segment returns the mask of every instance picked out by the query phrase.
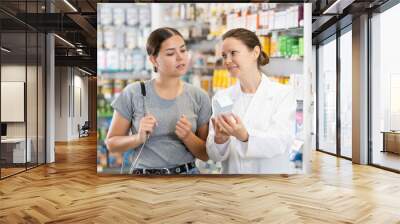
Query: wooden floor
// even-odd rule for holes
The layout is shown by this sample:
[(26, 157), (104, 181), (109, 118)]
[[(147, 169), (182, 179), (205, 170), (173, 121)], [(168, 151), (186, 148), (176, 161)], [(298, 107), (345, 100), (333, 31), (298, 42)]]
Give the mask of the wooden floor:
[(24, 165), (21, 165), (24, 167), (18, 166), (20, 167), (13, 167), (1, 168), (1, 178), (5, 178), (9, 176), (14, 175), (21, 172), (25, 171), (27, 169), (32, 169), (36, 167), (38, 165), (36, 164), (28, 164), (26, 169)]
[(98, 176), (96, 172), (96, 143), (95, 136), (67, 144), (57, 144), (56, 163), (39, 167), (0, 181), (0, 223), (173, 223), (374, 223), (400, 223), (400, 175), (368, 166), (352, 165), (350, 161), (336, 158), (322, 153), (315, 153), (312, 175), (282, 176), (233, 176), (161, 177)]
[(21, 172), (27, 170), (24, 168), (1, 168), (1, 176), (2, 178), (5, 177)]

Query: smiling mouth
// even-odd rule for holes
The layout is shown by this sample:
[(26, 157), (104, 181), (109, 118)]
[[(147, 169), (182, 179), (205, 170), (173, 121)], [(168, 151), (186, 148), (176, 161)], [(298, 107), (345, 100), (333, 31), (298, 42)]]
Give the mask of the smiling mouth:
[(228, 67), (228, 70), (238, 69), (238, 66), (230, 66), (232, 67)]

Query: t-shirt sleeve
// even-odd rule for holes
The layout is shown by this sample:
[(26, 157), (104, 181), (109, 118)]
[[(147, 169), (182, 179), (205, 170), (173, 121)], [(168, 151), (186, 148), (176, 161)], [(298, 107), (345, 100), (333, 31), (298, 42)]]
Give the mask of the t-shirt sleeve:
[(200, 94), (200, 106), (197, 123), (197, 127), (200, 127), (205, 124), (209, 122), (211, 115), (212, 111), (211, 108), (211, 104), (209, 96), (203, 91), (201, 89)]
[(120, 94), (112, 103), (111, 106), (117, 111), (125, 118), (129, 121), (131, 121), (133, 117), (134, 110), (132, 98), (133, 98), (133, 90), (132, 86), (127, 86)]

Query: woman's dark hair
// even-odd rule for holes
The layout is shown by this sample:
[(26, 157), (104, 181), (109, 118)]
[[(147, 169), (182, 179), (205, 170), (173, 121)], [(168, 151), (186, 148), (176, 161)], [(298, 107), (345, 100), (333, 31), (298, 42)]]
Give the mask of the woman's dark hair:
[(247, 46), (249, 50), (253, 50), (256, 46), (259, 46), (260, 50), (260, 54), (257, 60), (258, 67), (265, 65), (269, 63), (269, 58), (266, 54), (262, 49), (261, 44), (258, 38), (255, 34), (255, 33), (249, 30), (242, 28), (238, 28), (227, 31), (222, 37), (223, 41), (227, 38), (234, 38), (239, 40)]
[[(175, 35), (181, 36), (183, 40), (184, 39), (182, 35), (176, 29), (168, 27), (163, 27), (155, 30), (151, 32), (151, 33), (147, 40), (146, 48), (148, 56), (157, 56), (160, 50), (162, 43), (166, 40)], [(153, 71), (157, 72), (157, 68), (155, 66)]]

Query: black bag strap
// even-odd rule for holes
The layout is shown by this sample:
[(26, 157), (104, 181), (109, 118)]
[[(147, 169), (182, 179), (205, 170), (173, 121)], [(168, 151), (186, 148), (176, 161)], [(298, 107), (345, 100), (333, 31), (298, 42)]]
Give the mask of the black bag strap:
[(146, 91), (145, 84), (143, 80), (141, 80), (140, 83), (141, 88), (141, 92), (143, 99), (143, 110), (146, 116), (147, 112), (145, 104)]
[(144, 81), (140, 81), (141, 91), (142, 96), (146, 97), (144, 96), (146, 96), (146, 92), (145, 85)]

